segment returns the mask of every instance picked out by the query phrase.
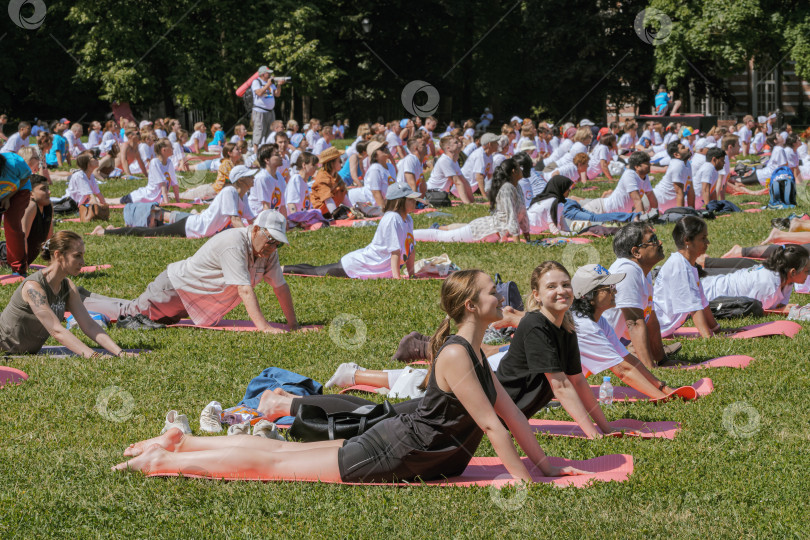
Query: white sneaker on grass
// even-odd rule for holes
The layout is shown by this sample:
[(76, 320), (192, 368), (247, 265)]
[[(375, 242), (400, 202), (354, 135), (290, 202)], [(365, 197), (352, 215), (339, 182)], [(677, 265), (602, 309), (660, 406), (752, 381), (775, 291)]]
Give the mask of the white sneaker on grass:
[(220, 421), (222, 409), (221, 403), (212, 400), (202, 411), (200, 417), (200, 428), (203, 432), (210, 433), (219, 433), (223, 429)]
[(279, 433), (277, 426), (272, 422), (262, 419), (253, 426), (253, 435), (275, 440), (286, 441), (285, 437)]
[(238, 424), (231, 425), (228, 429), (227, 434), (228, 436), (237, 435), (250, 435), (250, 423), (251, 422), (248, 421)]
[(190, 426), (186, 415), (181, 415), (175, 410), (170, 410), (166, 416), (165, 423), (161, 433), (162, 434), (172, 428), (177, 427), (185, 434), (190, 434), (191, 432)]

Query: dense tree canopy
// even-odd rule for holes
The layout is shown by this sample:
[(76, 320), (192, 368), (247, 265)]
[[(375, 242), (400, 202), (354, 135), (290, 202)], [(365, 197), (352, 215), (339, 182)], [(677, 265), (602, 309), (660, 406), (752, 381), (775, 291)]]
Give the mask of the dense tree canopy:
[[(752, 56), (776, 63), (783, 57), (795, 60), (798, 75), (810, 79), (810, 8), (773, 0), (531, 0), (479, 2), (456, 0), (369, 1), (325, 0), (261, 0), (249, 2), (202, 0), (78, 0), (46, 2), (47, 14), (40, 26), (24, 28), (10, 17), (0, 21), (0, 67), (5, 75), (0, 83), (0, 108), (17, 118), (68, 116), (98, 118), (109, 110), (109, 101), (130, 102), (137, 112), (163, 104), (170, 115), (177, 106), (204, 111), (207, 117), (227, 122), (237, 120), (245, 111), (233, 91), (263, 63), (294, 79), (282, 98), (285, 116), (350, 117), (354, 122), (407, 115), (400, 98), (403, 87), (411, 80), (423, 80), (436, 87), (440, 95), (439, 114), (444, 118), (476, 117), (486, 105), (492, 107), (498, 121), (532, 113), (552, 121), (604, 116), (604, 102), (642, 102), (651, 98), (651, 86), (661, 81), (675, 87), (694, 81), (698, 88), (722, 95), (724, 77), (741, 70)], [(633, 26), (637, 13), (653, 6), (673, 19), (671, 37), (654, 47), (639, 39)], [(40, 0), (26, 0), (20, 9), (23, 20), (30, 20)]]

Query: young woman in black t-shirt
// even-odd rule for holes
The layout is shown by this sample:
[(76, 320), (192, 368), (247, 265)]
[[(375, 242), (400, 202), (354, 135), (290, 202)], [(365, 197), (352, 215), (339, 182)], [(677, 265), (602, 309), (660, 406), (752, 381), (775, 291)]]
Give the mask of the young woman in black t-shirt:
[(531, 279), (531, 292), (525, 313), (511, 313), (511, 319), (519, 322), (509, 350), (498, 366), (497, 377), (507, 392), (528, 419), (555, 397), (590, 439), (612, 432), (582, 371), (580, 363), (580, 355), (573, 318), (569, 311), (574, 299), (570, 275), (560, 263), (553, 261), (546, 261), (534, 269)]
[[(490, 276), (478, 270), (464, 270), (452, 274), (442, 285), (441, 304), (447, 315), (431, 340), (432, 363), (425, 396), (415, 411), (385, 420), (359, 436), (351, 439), (309, 443), (293, 443), (251, 436), (209, 437), (184, 436), (178, 428), (169, 429), (164, 435), (132, 445), (123, 453), (135, 459), (115, 465), (114, 470), (132, 469), (150, 473), (181, 473), (223, 478), (246, 478), (268, 480), (318, 480), (328, 482), (384, 482), (458, 475), (465, 469), (485, 432), (507, 470), (516, 479), (531, 482), (532, 476), (514, 446), (510, 431), (533, 465), (546, 477), (584, 473), (572, 467), (555, 467), (550, 464), (527, 421), (496, 379), (481, 350), (483, 335), (488, 325), (502, 318), (501, 299)], [(451, 318), (459, 326), (456, 335), (449, 336)]]

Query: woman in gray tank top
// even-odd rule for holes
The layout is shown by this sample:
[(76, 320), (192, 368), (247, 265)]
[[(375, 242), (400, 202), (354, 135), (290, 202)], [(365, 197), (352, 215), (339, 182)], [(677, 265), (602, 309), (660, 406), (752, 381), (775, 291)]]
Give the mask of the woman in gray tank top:
[(90, 358), (102, 356), (86, 345), (61, 324), (66, 310), (72, 313), (82, 331), (91, 339), (115, 356), (121, 356), (122, 350), (91, 317), (82, 303), (77, 287), (67, 276), (77, 276), (84, 263), (85, 244), (78, 234), (70, 231), (59, 231), (43, 245), (41, 257), (50, 263), (47, 267), (27, 277), (14, 293), (10, 301), (0, 315), (0, 350), (12, 354), (37, 353), (50, 336), (79, 356)]
[[(460, 474), (466, 467), (485, 432), (508, 472), (516, 479), (531, 482), (532, 476), (513, 445), (510, 431), (533, 464), (545, 476), (583, 474), (574, 467), (553, 467), (540, 447), (526, 419), (494, 376), (481, 350), (483, 335), (488, 325), (502, 318), (501, 301), (491, 277), (478, 270), (463, 270), (453, 274), (442, 284), (441, 303), (447, 315), (431, 341), (432, 362), (425, 396), (415, 411), (385, 420), (359, 436), (351, 439), (309, 443), (295, 443), (250, 436), (214, 437), (185, 436), (175, 427), (161, 436), (131, 445), (123, 454), (135, 458), (114, 466), (114, 470), (132, 469), (150, 473), (176, 473), (235, 479), (324, 481), (329, 482), (387, 482), (420, 478), (424, 480)], [(458, 326), (457, 334), (449, 338), (451, 318)]]

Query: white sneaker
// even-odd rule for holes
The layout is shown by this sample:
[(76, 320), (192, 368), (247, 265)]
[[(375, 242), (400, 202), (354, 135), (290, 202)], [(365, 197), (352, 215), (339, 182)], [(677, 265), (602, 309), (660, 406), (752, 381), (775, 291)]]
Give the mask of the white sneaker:
[(228, 429), (227, 434), (228, 436), (237, 435), (249, 435), (250, 431), (250, 423), (251, 422), (248, 421), (238, 424), (231, 425)]
[(162, 434), (172, 428), (177, 427), (185, 434), (190, 434), (191, 432), (190, 426), (186, 415), (181, 415), (175, 410), (170, 410), (166, 416), (165, 423), (161, 433)]
[(355, 373), (359, 370), (365, 371), (365, 368), (361, 368), (357, 363), (342, 363), (337, 369), (333, 376), (328, 380), (324, 386), (326, 389), (334, 387), (348, 387), (355, 384)]
[(279, 433), (277, 426), (272, 422), (262, 419), (253, 426), (253, 435), (281, 441), (286, 441), (285, 437)]
[(200, 428), (203, 432), (210, 433), (218, 433), (223, 430), (220, 420), (220, 415), (222, 411), (222, 407), (220, 403), (212, 400), (202, 411), (200, 417)]

